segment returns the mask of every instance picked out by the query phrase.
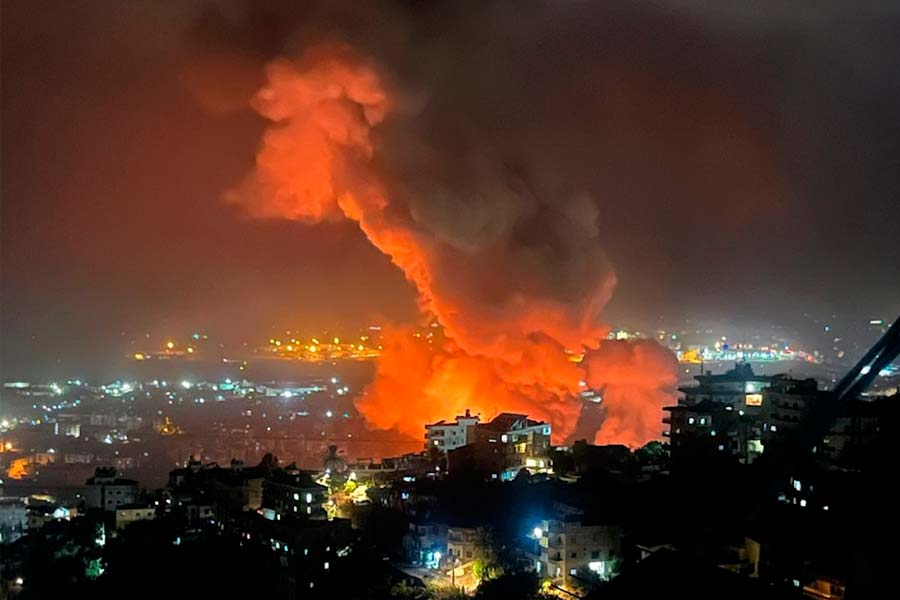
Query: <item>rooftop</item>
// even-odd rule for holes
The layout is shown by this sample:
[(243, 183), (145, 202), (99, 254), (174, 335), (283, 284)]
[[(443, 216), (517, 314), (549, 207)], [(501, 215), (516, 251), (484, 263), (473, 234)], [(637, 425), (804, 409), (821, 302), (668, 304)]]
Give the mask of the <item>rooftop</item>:
[(481, 427), (498, 432), (504, 432), (511, 431), (528, 427), (541, 425), (544, 423), (539, 421), (528, 419), (527, 415), (514, 413), (501, 413), (488, 423), (482, 425)]

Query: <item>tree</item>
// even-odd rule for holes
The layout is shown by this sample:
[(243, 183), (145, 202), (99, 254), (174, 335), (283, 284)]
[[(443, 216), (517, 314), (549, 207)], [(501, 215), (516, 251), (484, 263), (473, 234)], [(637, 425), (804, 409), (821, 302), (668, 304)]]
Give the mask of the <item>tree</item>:
[(635, 455), (641, 464), (658, 464), (667, 460), (669, 454), (665, 445), (658, 441), (652, 441), (635, 451)]
[(473, 572), (480, 581), (486, 581), (500, 576), (513, 570), (515, 563), (515, 550), (503, 543), (493, 528), (487, 527), (480, 527), (477, 532), (476, 545), (477, 557), (473, 565)]
[(575, 576), (571, 578), (571, 584), (579, 593), (582, 596), (586, 595), (600, 585), (603, 581), (597, 573), (585, 565), (579, 568)]
[(336, 445), (330, 445), (326, 454), (323, 459), (323, 467), (326, 472), (333, 474), (341, 474), (347, 470), (347, 461), (340, 453)]
[(479, 587), (474, 597), (478, 600), (541, 600), (546, 597), (540, 592), (540, 578), (534, 573), (523, 572), (502, 575), (490, 580), (484, 581)]
[(260, 464), (259, 462), (259, 467), (264, 470), (267, 474), (271, 474), (278, 465), (278, 459), (271, 453), (267, 452), (262, 458)]
[(428, 461), (433, 468), (440, 467), (441, 471), (446, 471), (447, 455), (436, 446), (429, 446), (427, 452)]
[(404, 580), (391, 587), (389, 597), (404, 600), (435, 600), (435, 595), (429, 588), (422, 586), (414, 586)]

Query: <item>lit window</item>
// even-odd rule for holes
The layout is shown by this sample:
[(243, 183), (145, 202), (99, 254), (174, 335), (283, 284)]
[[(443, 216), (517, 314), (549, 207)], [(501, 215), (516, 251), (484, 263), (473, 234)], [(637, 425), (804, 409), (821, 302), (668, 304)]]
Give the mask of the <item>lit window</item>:
[(508, 442), (508, 436), (507, 434), (503, 434), (501, 437), (501, 442), (505, 443)]
[(701, 417), (699, 423), (701, 425), (705, 425), (706, 421), (706, 419)]
[(777, 426), (775, 425), (773, 425), (770, 427), (770, 431), (775, 432), (777, 432)]
[(800, 480), (793, 480), (793, 488), (797, 491), (801, 491), (802, 489), (802, 484)]
[(570, 575), (576, 575), (577, 571), (577, 569), (573, 569), (575, 568), (571, 569), (570, 568), (570, 572), (569, 570)]
[(299, 493), (295, 493), (293, 494), (293, 498), (295, 501), (299, 501), (300, 497), (299, 498)]
[(827, 505), (825, 505), (822, 507), (824, 511), (828, 511), (829, 510), (829, 506)]
[(747, 394), (745, 397), (745, 404), (748, 406), (761, 406), (763, 402), (763, 398), (762, 394), (756, 393), (751, 394)]
[(307, 493), (306, 496), (306, 501), (307, 503), (311, 503), (312, 501), (312, 495), (311, 493)]
[(688, 423), (692, 425), (695, 423), (695, 418), (693, 417), (689, 417), (688, 419)]
[(801, 499), (800, 501), (800, 505), (801, 507), (805, 507), (807, 506), (807, 502), (805, 499)]
[(711, 430), (710, 435), (712, 436), (716, 436), (716, 432), (715, 430)]
[(330, 566), (329, 562), (326, 561), (324, 564), (324, 569), (327, 570), (331, 567)]

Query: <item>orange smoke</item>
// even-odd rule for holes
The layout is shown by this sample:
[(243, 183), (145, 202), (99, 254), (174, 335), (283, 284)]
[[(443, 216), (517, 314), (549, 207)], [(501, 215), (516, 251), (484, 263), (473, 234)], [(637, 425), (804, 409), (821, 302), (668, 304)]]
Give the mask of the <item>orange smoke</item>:
[(573, 396), (582, 376), (582, 369), (557, 349), (540, 344), (523, 351), (523, 359), (515, 364), (496, 357), (468, 354), (450, 340), (438, 348), (431, 348), (407, 328), (385, 330), (384, 346), (374, 381), (356, 401), (356, 406), (371, 424), (379, 428), (396, 428), (410, 436), (421, 437), (423, 425), (460, 414), (469, 409), (487, 419), (500, 412), (518, 412), (553, 423), (555, 436), (564, 439), (573, 430), (582, 406)]
[[(599, 315), (612, 294), (616, 279), (597, 241), (596, 208), (589, 198), (578, 196), (548, 211), (530, 198), (507, 193), (497, 206), (471, 199), (457, 205), (440, 198), (439, 209), (392, 200), (391, 190), (404, 184), (390, 179), (378, 165), (377, 125), (410, 116), (392, 113), (391, 94), (375, 67), (344, 45), (329, 45), (313, 48), (295, 61), (277, 60), (267, 68), (268, 84), (256, 95), (252, 107), (273, 123), (264, 135), (254, 171), (227, 199), (244, 206), (255, 216), (295, 219), (310, 223), (345, 217), (357, 222), (373, 245), (390, 257), (417, 289), (421, 311), (439, 321), (448, 339), (433, 349), (404, 329), (388, 332), (375, 380), (355, 403), (374, 427), (395, 428), (419, 439), (424, 424), (472, 409), (487, 418), (500, 411), (520, 412), (552, 422), (556, 441), (565, 440), (575, 429), (582, 406), (578, 395), (586, 369), (568, 358), (596, 347), (608, 332)], [(609, 418), (600, 437), (638, 444), (659, 436), (659, 406), (652, 428), (648, 416), (632, 417), (629, 413), (632, 402), (642, 411), (659, 402), (662, 376), (653, 374), (650, 381), (640, 380), (643, 368), (671, 368), (641, 343), (630, 350), (606, 351), (606, 343), (589, 360), (588, 373), (607, 386), (608, 403), (621, 402), (623, 406), (608, 409)], [(469, 238), (459, 233), (472, 221), (481, 224)], [(607, 365), (606, 361), (631, 361), (631, 365)]]
[(677, 363), (673, 354), (652, 340), (606, 341), (585, 356), (586, 380), (591, 387), (602, 390), (605, 419), (594, 440), (595, 444), (624, 444), (634, 448), (660, 437), (662, 426), (661, 421), (662, 407), (672, 401), (677, 381), (676, 371)]

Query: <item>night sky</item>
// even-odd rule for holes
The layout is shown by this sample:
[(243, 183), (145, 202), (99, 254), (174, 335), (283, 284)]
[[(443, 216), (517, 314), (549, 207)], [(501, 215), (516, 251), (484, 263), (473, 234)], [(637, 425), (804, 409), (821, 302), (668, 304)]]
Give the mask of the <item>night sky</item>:
[[(3, 2), (2, 23), (2, 377), (6, 379), (59, 361), (78, 369), (126, 351), (125, 340), (151, 332), (160, 337), (202, 329), (226, 341), (267, 339), (271, 329), (356, 327), (375, 322), (417, 320), (414, 289), (351, 221), (303, 222), (252, 218), (222, 197), (250, 173), (266, 122), (248, 106), (271, 58), (297, 56), (313, 39), (339, 37), (379, 62), (408, 102), (428, 105), (402, 126), (385, 124), (387, 170), (418, 168), (409, 139), (433, 142), (436, 162), (402, 180), (410, 212), (447, 224), (426, 178), (443, 179), (450, 199), (465, 198), (471, 214), (492, 216), (505, 209), (477, 182), (493, 183), (494, 166), (528, 182), (529, 189), (586, 191), (596, 207), (600, 241), (619, 280), (606, 318), (651, 323), (659, 316), (775, 321), (835, 312), (847, 318), (894, 317), (900, 305), (900, 5), (889, 2), (703, 2), (672, 0), (641, 3), (394, 2), (305, 4), (300, 10), (291, 2)], [(469, 228), (456, 225), (446, 230), (471, 242)], [(472, 148), (484, 149), (485, 161), (468, 160)]]

